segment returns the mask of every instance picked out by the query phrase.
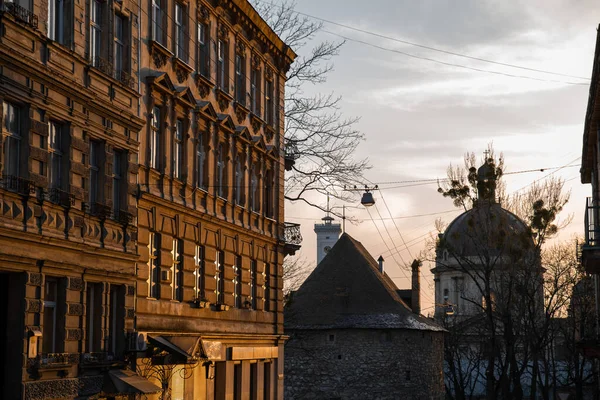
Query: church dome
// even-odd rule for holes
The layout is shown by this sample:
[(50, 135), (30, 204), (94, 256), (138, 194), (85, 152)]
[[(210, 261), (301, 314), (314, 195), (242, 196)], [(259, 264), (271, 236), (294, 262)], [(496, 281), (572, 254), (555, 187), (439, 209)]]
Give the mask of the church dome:
[(471, 209), (458, 216), (448, 227), (440, 239), (440, 248), (447, 251), (456, 257), (495, 255), (503, 255), (507, 254), (516, 255), (529, 252), (534, 249), (534, 243), (528, 227), (515, 215), (494, 202), (479, 202)]
[(500, 204), (496, 202), (496, 190), (497, 178), (501, 175), (501, 171), (495, 167), (492, 159), (486, 158), (485, 162), (477, 171), (477, 183), (478, 199), (474, 201), (473, 208), (458, 216), (448, 227), (440, 239), (439, 248), (457, 257), (476, 257), (505, 256), (521, 258), (531, 253), (535, 246), (529, 228), (514, 214), (502, 208)]

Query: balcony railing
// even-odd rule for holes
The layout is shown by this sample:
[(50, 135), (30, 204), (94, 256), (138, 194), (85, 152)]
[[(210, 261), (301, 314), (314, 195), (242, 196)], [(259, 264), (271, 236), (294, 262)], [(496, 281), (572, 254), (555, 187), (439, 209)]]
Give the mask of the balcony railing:
[(91, 353), (82, 353), (81, 364), (88, 365), (104, 364), (111, 363), (116, 360), (115, 356), (111, 353), (105, 352), (95, 352)]
[(4, 189), (24, 195), (28, 195), (35, 194), (36, 189), (34, 182), (28, 180), (17, 176), (11, 175), (2, 175), (0, 182), (0, 186)]
[(600, 211), (600, 205), (596, 202), (589, 196), (586, 201), (585, 224), (585, 242), (584, 246), (595, 247), (600, 247), (600, 227), (599, 223)]
[(63, 366), (68, 366), (74, 364), (74, 360), (73, 356), (69, 353), (45, 353), (40, 355), (39, 355), (37, 360), (39, 368), (49, 368)]
[(70, 193), (57, 188), (52, 188), (48, 190), (46, 197), (49, 201), (55, 204), (65, 207), (70, 207), (75, 205), (75, 196)]
[(36, 15), (26, 8), (19, 5), (13, 2), (4, 1), (1, 7), (3, 11), (7, 12), (12, 15), (18, 20), (25, 23), (30, 26), (34, 28), (38, 28), (38, 16)]
[(125, 85), (133, 89), (135, 88), (136, 80), (128, 73), (121, 69), (115, 69), (113, 64), (104, 58), (97, 56), (92, 59), (92, 66), (99, 70), (101, 72), (121, 82)]
[(286, 244), (301, 245), (302, 239), (300, 228), (300, 224), (285, 222), (284, 229), (284, 240)]
[(111, 207), (108, 206), (100, 203), (94, 202), (89, 204), (88, 204), (86, 208), (88, 213), (99, 218), (104, 219), (109, 218), (111, 214)]
[(123, 225), (128, 225), (132, 223), (134, 218), (133, 214), (123, 210), (115, 210), (114, 212), (113, 219)]

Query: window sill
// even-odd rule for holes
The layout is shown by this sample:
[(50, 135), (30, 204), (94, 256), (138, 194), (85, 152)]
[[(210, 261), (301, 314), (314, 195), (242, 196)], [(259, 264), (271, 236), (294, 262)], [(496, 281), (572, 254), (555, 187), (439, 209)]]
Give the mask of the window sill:
[(248, 116), (250, 112), (248, 108), (244, 105), (246, 104), (241, 103), (236, 100), (234, 103), (234, 110), (239, 124), (243, 124)]
[(202, 98), (206, 98), (209, 94), (211, 89), (215, 86), (215, 84), (210, 78), (210, 76), (205, 75), (198, 73), (196, 73), (196, 85), (198, 89), (199, 93)]
[(254, 113), (250, 113), (250, 120), (252, 128), (253, 129), (254, 133), (258, 133), (265, 123), (263, 119), (258, 115)]
[(190, 75), (194, 70), (192, 66), (190, 66), (187, 62), (182, 59), (178, 57), (173, 57), (173, 63), (176, 74), (177, 79), (179, 83), (182, 83), (188, 79)]
[(217, 101), (222, 112), (225, 112), (233, 100), (233, 98), (229, 93), (225, 91), (221, 88), (217, 88), (216, 93)]
[(150, 46), (150, 51), (154, 64), (156, 68), (160, 68), (167, 64), (167, 60), (173, 57), (173, 53), (166, 48), (163, 44), (158, 41), (154, 40), (150, 40), (149, 44)]

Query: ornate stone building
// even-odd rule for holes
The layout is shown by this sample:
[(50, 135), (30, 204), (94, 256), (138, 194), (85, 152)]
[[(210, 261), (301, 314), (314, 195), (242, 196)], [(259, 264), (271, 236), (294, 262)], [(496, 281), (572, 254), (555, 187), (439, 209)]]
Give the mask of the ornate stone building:
[(383, 269), (359, 242), (344, 233), (298, 290), (290, 298), (285, 309), (285, 333), (291, 337), (285, 346), (286, 399), (431, 399), (444, 400), (443, 362), (444, 330), (431, 320), (413, 312), (400, 298), (398, 289)]
[[(582, 184), (592, 184), (589, 188), (591, 196), (587, 198), (586, 202), (584, 231), (585, 235), (585, 241), (581, 248), (581, 262), (586, 272), (590, 274), (595, 286), (594, 293), (596, 307), (594, 324), (596, 327), (600, 326), (600, 278), (600, 160), (599, 151), (600, 129), (600, 26), (599, 24), (596, 42), (589, 95), (584, 125), (582, 152), (582, 163), (580, 173)], [(585, 355), (596, 359), (596, 371), (600, 370), (598, 366), (600, 362), (600, 340), (597, 327), (595, 331), (589, 332), (582, 339), (581, 347)], [(600, 383), (600, 375), (595, 380)]]
[(133, 330), (136, 250), (135, 243), (137, 231), (135, 227), (138, 135), (145, 121), (138, 117), (138, 83), (133, 77), (139, 66), (135, 45), (139, 42), (139, 4), (134, 0), (110, 1), (24, 1), (2, 2), (0, 14), (0, 103), (2, 108), (0, 166), (0, 364), (0, 399), (74, 398), (80, 396), (121, 393), (118, 388), (103, 386), (106, 379), (122, 384), (120, 371), (125, 365), (126, 333)]
[(283, 387), (282, 258), (299, 247), (299, 234), (286, 235), (296, 227), (283, 223), (283, 96), (285, 73), (295, 56), (245, 0), (204, 1), (68, 0), (22, 0), (0, 4), (0, 102), (2, 106), (0, 168), (0, 318), (7, 323), (0, 327), (0, 397), (29, 399), (126, 396), (168, 391), (171, 398), (224, 398), (236, 395), (281, 398)]
[(199, 1), (147, 0), (142, 2), (141, 32), (145, 35), (141, 49), (142, 117), (147, 124), (140, 136), (138, 224), (138, 241), (136, 330), (140, 332), (139, 343), (147, 343), (147, 351), (138, 353), (138, 372), (158, 384), (173, 398), (283, 398), (283, 342), (282, 263), (286, 249), (283, 204), (284, 155), (283, 109), (285, 74), (296, 55), (275, 34), (246, 0)]

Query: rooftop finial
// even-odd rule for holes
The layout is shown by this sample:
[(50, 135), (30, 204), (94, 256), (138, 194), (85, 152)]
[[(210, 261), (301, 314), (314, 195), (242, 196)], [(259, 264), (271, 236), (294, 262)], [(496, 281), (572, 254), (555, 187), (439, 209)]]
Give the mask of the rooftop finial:
[(481, 201), (487, 201), (494, 203), (496, 199), (495, 198), (496, 181), (497, 179), (495, 164), (492, 158), (490, 149), (485, 149), (484, 154), (485, 158), (484, 163), (477, 171), (477, 181), (478, 199)]

